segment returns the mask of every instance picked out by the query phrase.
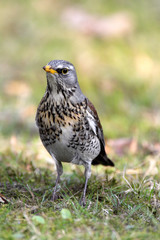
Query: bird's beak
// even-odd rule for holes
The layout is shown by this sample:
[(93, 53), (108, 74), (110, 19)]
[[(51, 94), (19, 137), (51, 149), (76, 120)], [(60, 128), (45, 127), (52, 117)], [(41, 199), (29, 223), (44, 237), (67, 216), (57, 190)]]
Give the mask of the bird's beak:
[(58, 72), (57, 71), (53, 69), (50, 65), (47, 65), (42, 68), (47, 72), (54, 74)]

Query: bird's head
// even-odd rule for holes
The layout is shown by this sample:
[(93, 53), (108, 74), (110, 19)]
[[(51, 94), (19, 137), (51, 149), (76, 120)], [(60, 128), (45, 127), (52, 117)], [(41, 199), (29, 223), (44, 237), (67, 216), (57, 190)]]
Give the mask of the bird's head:
[(56, 101), (58, 97), (60, 99), (64, 97), (67, 98), (65, 99), (70, 98), (71, 101), (78, 102), (84, 101), (85, 97), (81, 91), (77, 78), (77, 76), (75, 68), (70, 62), (63, 60), (51, 60), (47, 65), (43, 67), (47, 74), (47, 89), (55, 99)]
[(51, 89), (51, 90), (57, 87), (58, 89), (60, 88), (69, 89), (75, 87), (78, 83), (77, 78), (76, 71), (74, 67), (70, 62), (62, 60), (52, 60), (45, 66), (43, 68), (47, 73), (47, 83)]

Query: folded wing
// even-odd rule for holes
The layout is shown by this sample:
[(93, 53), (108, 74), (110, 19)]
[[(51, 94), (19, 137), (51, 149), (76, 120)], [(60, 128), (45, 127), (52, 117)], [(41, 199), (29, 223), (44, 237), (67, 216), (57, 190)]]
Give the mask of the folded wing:
[(98, 156), (92, 161), (92, 165), (96, 165), (101, 164), (105, 166), (114, 166), (114, 164), (108, 157), (105, 151), (105, 144), (103, 132), (101, 124), (96, 110), (92, 103), (87, 99), (87, 111), (88, 117), (87, 117), (89, 124), (92, 129), (94, 133), (98, 138), (100, 142), (101, 150)]

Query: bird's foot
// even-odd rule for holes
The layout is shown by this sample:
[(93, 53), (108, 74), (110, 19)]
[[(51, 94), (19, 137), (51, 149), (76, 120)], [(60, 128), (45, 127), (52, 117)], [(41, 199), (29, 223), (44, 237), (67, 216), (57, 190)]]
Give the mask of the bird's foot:
[(86, 201), (84, 195), (80, 200), (80, 202), (79, 202), (81, 206), (85, 207), (86, 205)]
[(57, 194), (53, 192), (51, 200), (54, 202), (55, 201), (58, 199), (58, 195)]
[(60, 185), (58, 184), (54, 187), (51, 200), (54, 202), (55, 201), (59, 198), (59, 194), (58, 194), (60, 190)]

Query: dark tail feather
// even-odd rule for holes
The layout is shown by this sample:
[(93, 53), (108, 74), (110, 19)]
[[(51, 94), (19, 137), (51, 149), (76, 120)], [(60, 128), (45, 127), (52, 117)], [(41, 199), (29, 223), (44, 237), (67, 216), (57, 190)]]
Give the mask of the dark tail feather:
[(105, 166), (114, 166), (114, 163), (106, 156), (108, 155), (101, 155), (97, 156), (92, 162), (92, 165), (96, 165), (101, 164)]
[(112, 160), (109, 159), (105, 151), (104, 144), (103, 145), (102, 141), (100, 141), (101, 146), (101, 150), (98, 156), (94, 159), (93, 158), (92, 165), (96, 165), (101, 164), (105, 166), (114, 166), (114, 162), (113, 164)]

